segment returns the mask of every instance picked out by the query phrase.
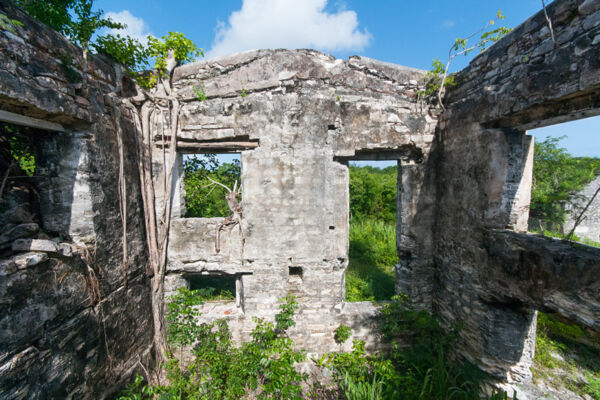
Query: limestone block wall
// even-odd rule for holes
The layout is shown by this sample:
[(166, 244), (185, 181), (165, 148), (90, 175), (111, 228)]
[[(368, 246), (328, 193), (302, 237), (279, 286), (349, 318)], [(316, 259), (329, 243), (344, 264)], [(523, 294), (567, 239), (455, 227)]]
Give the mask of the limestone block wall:
[[(0, 30), (0, 110), (52, 123), (53, 131), (29, 130), (36, 154), (36, 170), (33, 182), (39, 196), (39, 213), (33, 217), (40, 228), (26, 238), (11, 241), (0, 249), (0, 396), (4, 399), (40, 398), (65, 398), (98, 399), (113, 395), (151, 355), (152, 327), (149, 280), (146, 274), (147, 259), (137, 164), (136, 126), (131, 111), (122, 106), (119, 97), (127, 94), (128, 80), (123, 81), (119, 68), (102, 58), (93, 56), (84, 64), (81, 49), (68, 42), (60, 35), (11, 6), (10, 2), (0, 1), (0, 11), (25, 25), (11, 30)], [(123, 145), (126, 215), (120, 214), (118, 186), (120, 152), (117, 144), (120, 139)], [(19, 217), (2, 207), (0, 230), (4, 233)], [(127, 250), (124, 259), (122, 243), (122, 217), (126, 223)], [(5, 191), (4, 199), (13, 197)]]
[[(182, 107), (180, 128), (178, 132), (178, 152), (183, 153), (192, 149), (202, 152), (217, 148), (241, 153), (243, 222), (221, 238), (224, 249), (216, 255), (214, 245), (218, 219), (172, 219), (169, 253), (169, 288), (185, 283), (185, 275), (196, 272), (233, 274), (239, 277), (240, 288), (237, 312), (224, 306), (207, 305), (206, 316), (229, 316), (236, 337), (247, 338), (253, 327), (252, 317), (271, 318), (278, 310), (278, 300), (289, 293), (296, 295), (300, 306), (292, 336), (302, 348), (318, 353), (339, 349), (333, 338), (335, 329), (343, 322), (356, 327), (355, 337), (366, 339), (373, 346), (377, 339), (366, 321), (377, 312), (372, 305), (358, 306), (344, 303), (345, 271), (348, 263), (349, 197), (347, 160), (354, 158), (375, 157), (398, 160), (407, 167), (401, 176), (403, 220), (398, 222), (399, 246), (409, 248), (403, 261), (417, 272), (422, 268), (431, 268), (431, 257), (426, 253), (431, 245), (432, 210), (424, 208), (423, 203), (434, 204), (434, 193), (417, 198), (420, 192), (434, 188), (432, 179), (424, 186), (420, 170), (427, 168), (437, 116), (417, 100), (416, 93), (425, 72), (357, 57), (344, 61), (313, 51), (260, 50), (181, 66), (174, 71), (173, 84)], [(430, 274), (421, 279), (428, 284), (420, 289), (425, 298), (431, 286)], [(193, 89), (203, 88), (208, 100), (198, 101)], [(413, 209), (423, 212), (422, 218), (413, 218)], [(155, 135), (155, 142), (160, 148), (160, 138)]]
[[(579, 245), (569, 244), (557, 245), (551, 238), (532, 239), (526, 234), (532, 170), (533, 140), (524, 133), (527, 129), (600, 113), (600, 48), (597, 44), (600, 31), (600, 4), (596, 1), (561, 0), (553, 2), (548, 8), (557, 42), (553, 42), (542, 10), (475, 59), (456, 78), (457, 84), (445, 97), (446, 111), (440, 121), (439, 143), (436, 148), (438, 197), (435, 228), (436, 292), (434, 307), (448, 323), (463, 321), (460, 352), (503, 380), (518, 381), (527, 380), (535, 343), (535, 310), (555, 311), (588, 326), (595, 326), (600, 318), (597, 307), (598, 278), (591, 275), (598, 267), (598, 258), (593, 254), (579, 257)], [(489, 232), (507, 229), (513, 235), (493, 234)]]
[[(586, 238), (597, 242), (600, 241), (600, 196), (596, 194), (596, 197), (590, 204), (584, 214), (584, 219), (581, 220), (577, 226), (574, 233), (581, 238)], [(600, 176), (597, 176), (594, 180), (584, 187), (580, 192), (576, 193), (570, 205), (567, 205), (568, 211), (563, 230), (566, 234), (571, 231), (579, 214), (592, 198), (600, 186)]]

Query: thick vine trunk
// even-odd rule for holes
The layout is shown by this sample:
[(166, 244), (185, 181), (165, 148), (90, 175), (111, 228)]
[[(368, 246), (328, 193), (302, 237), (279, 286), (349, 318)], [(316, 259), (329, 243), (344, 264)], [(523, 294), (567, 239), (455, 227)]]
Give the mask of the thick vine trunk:
[[(167, 337), (167, 326), (165, 316), (164, 281), (166, 268), (168, 241), (171, 212), (171, 202), (173, 172), (176, 160), (176, 136), (179, 117), (179, 103), (171, 93), (170, 83), (165, 79), (160, 84), (168, 96), (158, 98), (148, 93), (139, 113), (131, 103), (126, 102), (136, 116), (138, 153), (138, 163), (146, 230), (146, 237), (151, 275), (151, 293), (152, 313), (154, 329), (153, 336), (154, 349), (157, 363), (155, 368), (154, 383), (164, 383), (166, 378), (162, 372), (162, 365), (170, 353)], [(154, 182), (152, 172), (152, 148), (153, 144), (150, 121), (151, 110), (155, 108), (157, 99), (171, 102), (172, 108), (170, 121), (171, 129), (171, 148), (169, 153), (168, 164), (163, 166), (164, 181), (163, 208), (158, 213), (156, 207)], [(174, 62), (168, 62), (169, 66), (175, 67)], [(157, 213), (160, 218), (157, 222)]]

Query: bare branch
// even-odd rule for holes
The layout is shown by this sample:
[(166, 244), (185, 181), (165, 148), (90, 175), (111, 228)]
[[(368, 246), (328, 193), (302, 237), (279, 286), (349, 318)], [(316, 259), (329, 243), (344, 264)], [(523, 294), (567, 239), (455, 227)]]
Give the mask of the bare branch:
[(222, 187), (228, 191), (230, 193), (233, 191), (225, 185), (219, 182), (214, 180), (208, 176), (206, 176), (208, 180), (209, 180), (214, 184), (218, 185)]
[(0, 200), (2, 197), (3, 193), (6, 182), (9, 176), (10, 170), (13, 165), (14, 165), (14, 161), (12, 161), (9, 165), (7, 169), (0, 185)]
[(596, 197), (600, 191), (600, 186), (599, 186), (589, 200), (575, 221), (573, 226), (568, 235), (566, 239), (571, 241), (571, 238), (574, 233), (576, 228), (584, 219), (583, 217), (585, 213)]
[(546, 7), (545, 0), (542, 0), (543, 9), (545, 17), (546, 20), (551, 34), (552, 41), (556, 44), (556, 41), (553, 28), (552, 22), (548, 15)]

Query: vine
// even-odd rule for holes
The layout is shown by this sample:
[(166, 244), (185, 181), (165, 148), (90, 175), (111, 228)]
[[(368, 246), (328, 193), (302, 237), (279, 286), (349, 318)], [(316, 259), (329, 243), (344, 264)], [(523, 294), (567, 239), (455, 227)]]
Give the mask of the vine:
[[(451, 63), (453, 59), (461, 55), (467, 55), (478, 49), (481, 52), (485, 50), (490, 43), (495, 43), (507, 34), (513, 30), (504, 26), (489, 30), (497, 21), (504, 20), (505, 16), (499, 10), (497, 16), (476, 32), (465, 38), (457, 38), (449, 50), (448, 60), (445, 65), (437, 58), (432, 61), (432, 69), (425, 75), (426, 90), (419, 92), (419, 97), (427, 97), (436, 93), (439, 104), (445, 112), (445, 108), (442, 101), (442, 96), (445, 88), (454, 85), (454, 76), (448, 72)], [(479, 35), (479, 40), (471, 46), (468, 41)]]

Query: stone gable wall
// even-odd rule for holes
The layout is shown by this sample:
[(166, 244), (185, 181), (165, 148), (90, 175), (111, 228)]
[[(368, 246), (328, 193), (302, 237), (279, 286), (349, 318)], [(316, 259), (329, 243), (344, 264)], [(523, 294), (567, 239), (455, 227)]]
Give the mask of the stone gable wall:
[[(178, 218), (172, 221), (167, 279), (170, 290), (185, 283), (185, 276), (202, 273), (236, 275), (239, 280), (238, 302), (229, 306), (209, 304), (203, 310), (206, 319), (228, 317), (236, 340), (248, 339), (256, 317), (271, 318), (278, 310), (278, 300), (288, 293), (295, 294), (300, 306), (291, 336), (302, 349), (318, 354), (339, 349), (334, 340), (334, 332), (341, 322), (353, 327), (354, 339), (365, 339), (369, 348), (374, 349), (379, 345), (373, 320), (376, 310), (370, 303), (348, 304), (344, 302), (345, 282), (344, 276), (348, 261), (349, 207), (349, 177), (347, 159), (367, 157), (399, 160), (401, 209), (408, 210), (413, 206), (413, 195), (424, 189), (423, 181), (410, 177), (426, 165), (433, 141), (437, 114), (416, 100), (424, 72), (357, 57), (345, 61), (314, 51), (259, 50), (182, 66), (174, 70), (173, 81), (182, 109), (182, 119), (178, 139), (180, 153), (195, 146), (216, 146), (233, 149), (242, 142), (253, 143), (252, 148), (241, 150), (243, 219), (241, 225), (221, 231), (221, 253), (215, 252), (215, 237), (220, 219)], [(432, 212), (427, 213), (416, 223), (411, 212), (403, 212), (399, 226), (400, 247), (426, 243), (414, 255), (403, 258), (403, 263), (430, 266), (426, 248), (430, 243)], [(194, 89), (203, 88), (207, 100), (198, 101)], [(159, 145), (154, 163), (160, 165), (162, 151)], [(301, 268), (301, 276), (290, 275), (290, 268)], [(431, 296), (423, 286), (422, 296)], [(430, 192), (429, 203), (435, 198)], [(434, 189), (431, 181), (427, 190)], [(417, 235), (418, 229), (426, 235)]]

